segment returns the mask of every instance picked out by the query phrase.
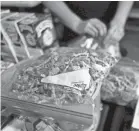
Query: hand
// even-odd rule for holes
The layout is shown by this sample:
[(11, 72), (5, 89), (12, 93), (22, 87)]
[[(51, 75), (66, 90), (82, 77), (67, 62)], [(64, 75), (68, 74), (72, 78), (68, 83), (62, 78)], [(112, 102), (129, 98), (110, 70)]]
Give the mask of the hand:
[(118, 42), (123, 38), (125, 33), (124, 32), (124, 26), (121, 24), (113, 24), (115, 25), (111, 25), (109, 31), (108, 29), (108, 33), (105, 39), (105, 41), (108, 40), (114, 40)]
[(89, 19), (91, 20), (83, 21), (82, 21), (77, 25), (76, 32), (80, 34), (86, 34), (92, 36), (90, 37), (94, 37), (105, 36), (107, 32), (107, 28), (105, 24), (99, 20), (97, 19)]
[(121, 57), (119, 45), (119, 41), (124, 37), (124, 28), (123, 24), (118, 24), (118, 22), (114, 24), (111, 24), (110, 28), (106, 37), (105, 38), (103, 43), (105, 48), (107, 51), (108, 52), (114, 56)]

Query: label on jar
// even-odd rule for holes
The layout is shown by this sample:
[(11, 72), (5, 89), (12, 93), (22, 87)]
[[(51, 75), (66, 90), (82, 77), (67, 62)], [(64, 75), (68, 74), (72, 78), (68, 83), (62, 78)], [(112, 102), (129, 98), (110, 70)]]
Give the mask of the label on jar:
[(43, 31), (47, 29), (48, 27), (48, 29), (52, 29), (53, 27), (53, 25), (52, 20), (45, 20), (41, 22), (40, 22), (38, 26), (37, 24), (36, 30), (38, 38), (41, 37)]
[(48, 29), (46, 30), (45, 30), (42, 37), (43, 39), (43, 43), (45, 46), (49, 46), (53, 43), (54, 39), (52, 32), (53, 31)]
[(74, 71), (70, 72), (64, 73), (58, 75), (50, 76), (47, 77), (42, 79), (41, 82), (46, 83), (48, 83), (60, 85), (71, 87), (81, 91), (85, 89), (88, 89), (89, 87), (90, 82), (91, 78), (90, 74), (89, 73), (89, 69), (82, 69)]

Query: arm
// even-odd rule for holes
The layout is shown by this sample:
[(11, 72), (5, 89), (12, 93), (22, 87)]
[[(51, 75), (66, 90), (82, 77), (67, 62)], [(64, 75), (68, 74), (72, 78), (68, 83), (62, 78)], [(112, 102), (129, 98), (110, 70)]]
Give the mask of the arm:
[(115, 41), (120, 41), (124, 36), (124, 28), (129, 14), (133, 4), (133, 1), (121, 1), (118, 3), (118, 7), (115, 15), (112, 20), (111, 19), (110, 25), (107, 36), (106, 37), (104, 41), (106, 41), (103, 43), (107, 43), (107, 40), (112, 39), (117, 40)]
[(76, 29), (79, 24), (82, 20), (75, 14), (71, 11), (65, 3), (61, 1), (45, 1), (43, 2), (44, 6), (45, 6), (47, 7), (60, 18), (63, 23), (72, 30), (76, 32), (77, 34), (77, 30)]
[(118, 21), (118, 23), (123, 25), (124, 27), (127, 20), (129, 14), (131, 10), (132, 6), (134, 2), (132, 1), (119, 1), (117, 10), (115, 15), (111, 22), (112, 25), (117, 23)]
[(86, 20), (83, 20), (70, 10), (66, 4), (64, 2), (60, 1), (45, 1), (43, 2), (44, 6), (48, 7), (52, 12), (56, 14), (63, 23), (65, 25), (75, 32), (81, 35), (87, 34), (91, 36), (92, 37), (98, 37), (98, 35), (103, 36), (106, 34), (107, 30), (107, 29), (104, 23), (97, 19), (94, 19), (94, 18), (84, 21)]

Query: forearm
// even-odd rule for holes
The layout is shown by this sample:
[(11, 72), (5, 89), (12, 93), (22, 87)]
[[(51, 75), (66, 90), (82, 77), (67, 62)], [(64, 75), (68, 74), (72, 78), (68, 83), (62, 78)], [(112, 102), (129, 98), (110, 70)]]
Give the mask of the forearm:
[(63, 23), (64, 24), (72, 30), (76, 32), (76, 29), (81, 20), (77, 15), (72, 12), (64, 2), (60, 1), (45, 1), (43, 2), (44, 6), (48, 7), (54, 14), (56, 14)]
[(114, 22), (119, 22), (121, 24), (125, 25), (126, 21), (131, 10), (132, 6), (134, 2), (132, 1), (119, 1), (117, 10), (115, 15), (111, 22), (111, 24), (116, 23)]

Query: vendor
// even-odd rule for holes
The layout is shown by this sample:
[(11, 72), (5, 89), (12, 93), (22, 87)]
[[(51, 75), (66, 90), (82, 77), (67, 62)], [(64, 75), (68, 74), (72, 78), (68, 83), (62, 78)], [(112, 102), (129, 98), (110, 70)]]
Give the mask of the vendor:
[(47, 7), (55, 14), (56, 14), (66, 27), (64, 31), (64, 40), (66, 41), (78, 35), (88, 35), (94, 38), (94, 37), (98, 37), (102, 36), (112, 37), (118, 41), (119, 41), (123, 38), (124, 34), (124, 30), (125, 26), (128, 16), (133, 4), (133, 1), (118, 1), (120, 2), (113, 1), (115, 2), (107, 1), (70, 1), (66, 2), (58, 1), (44, 1), (43, 4)]

